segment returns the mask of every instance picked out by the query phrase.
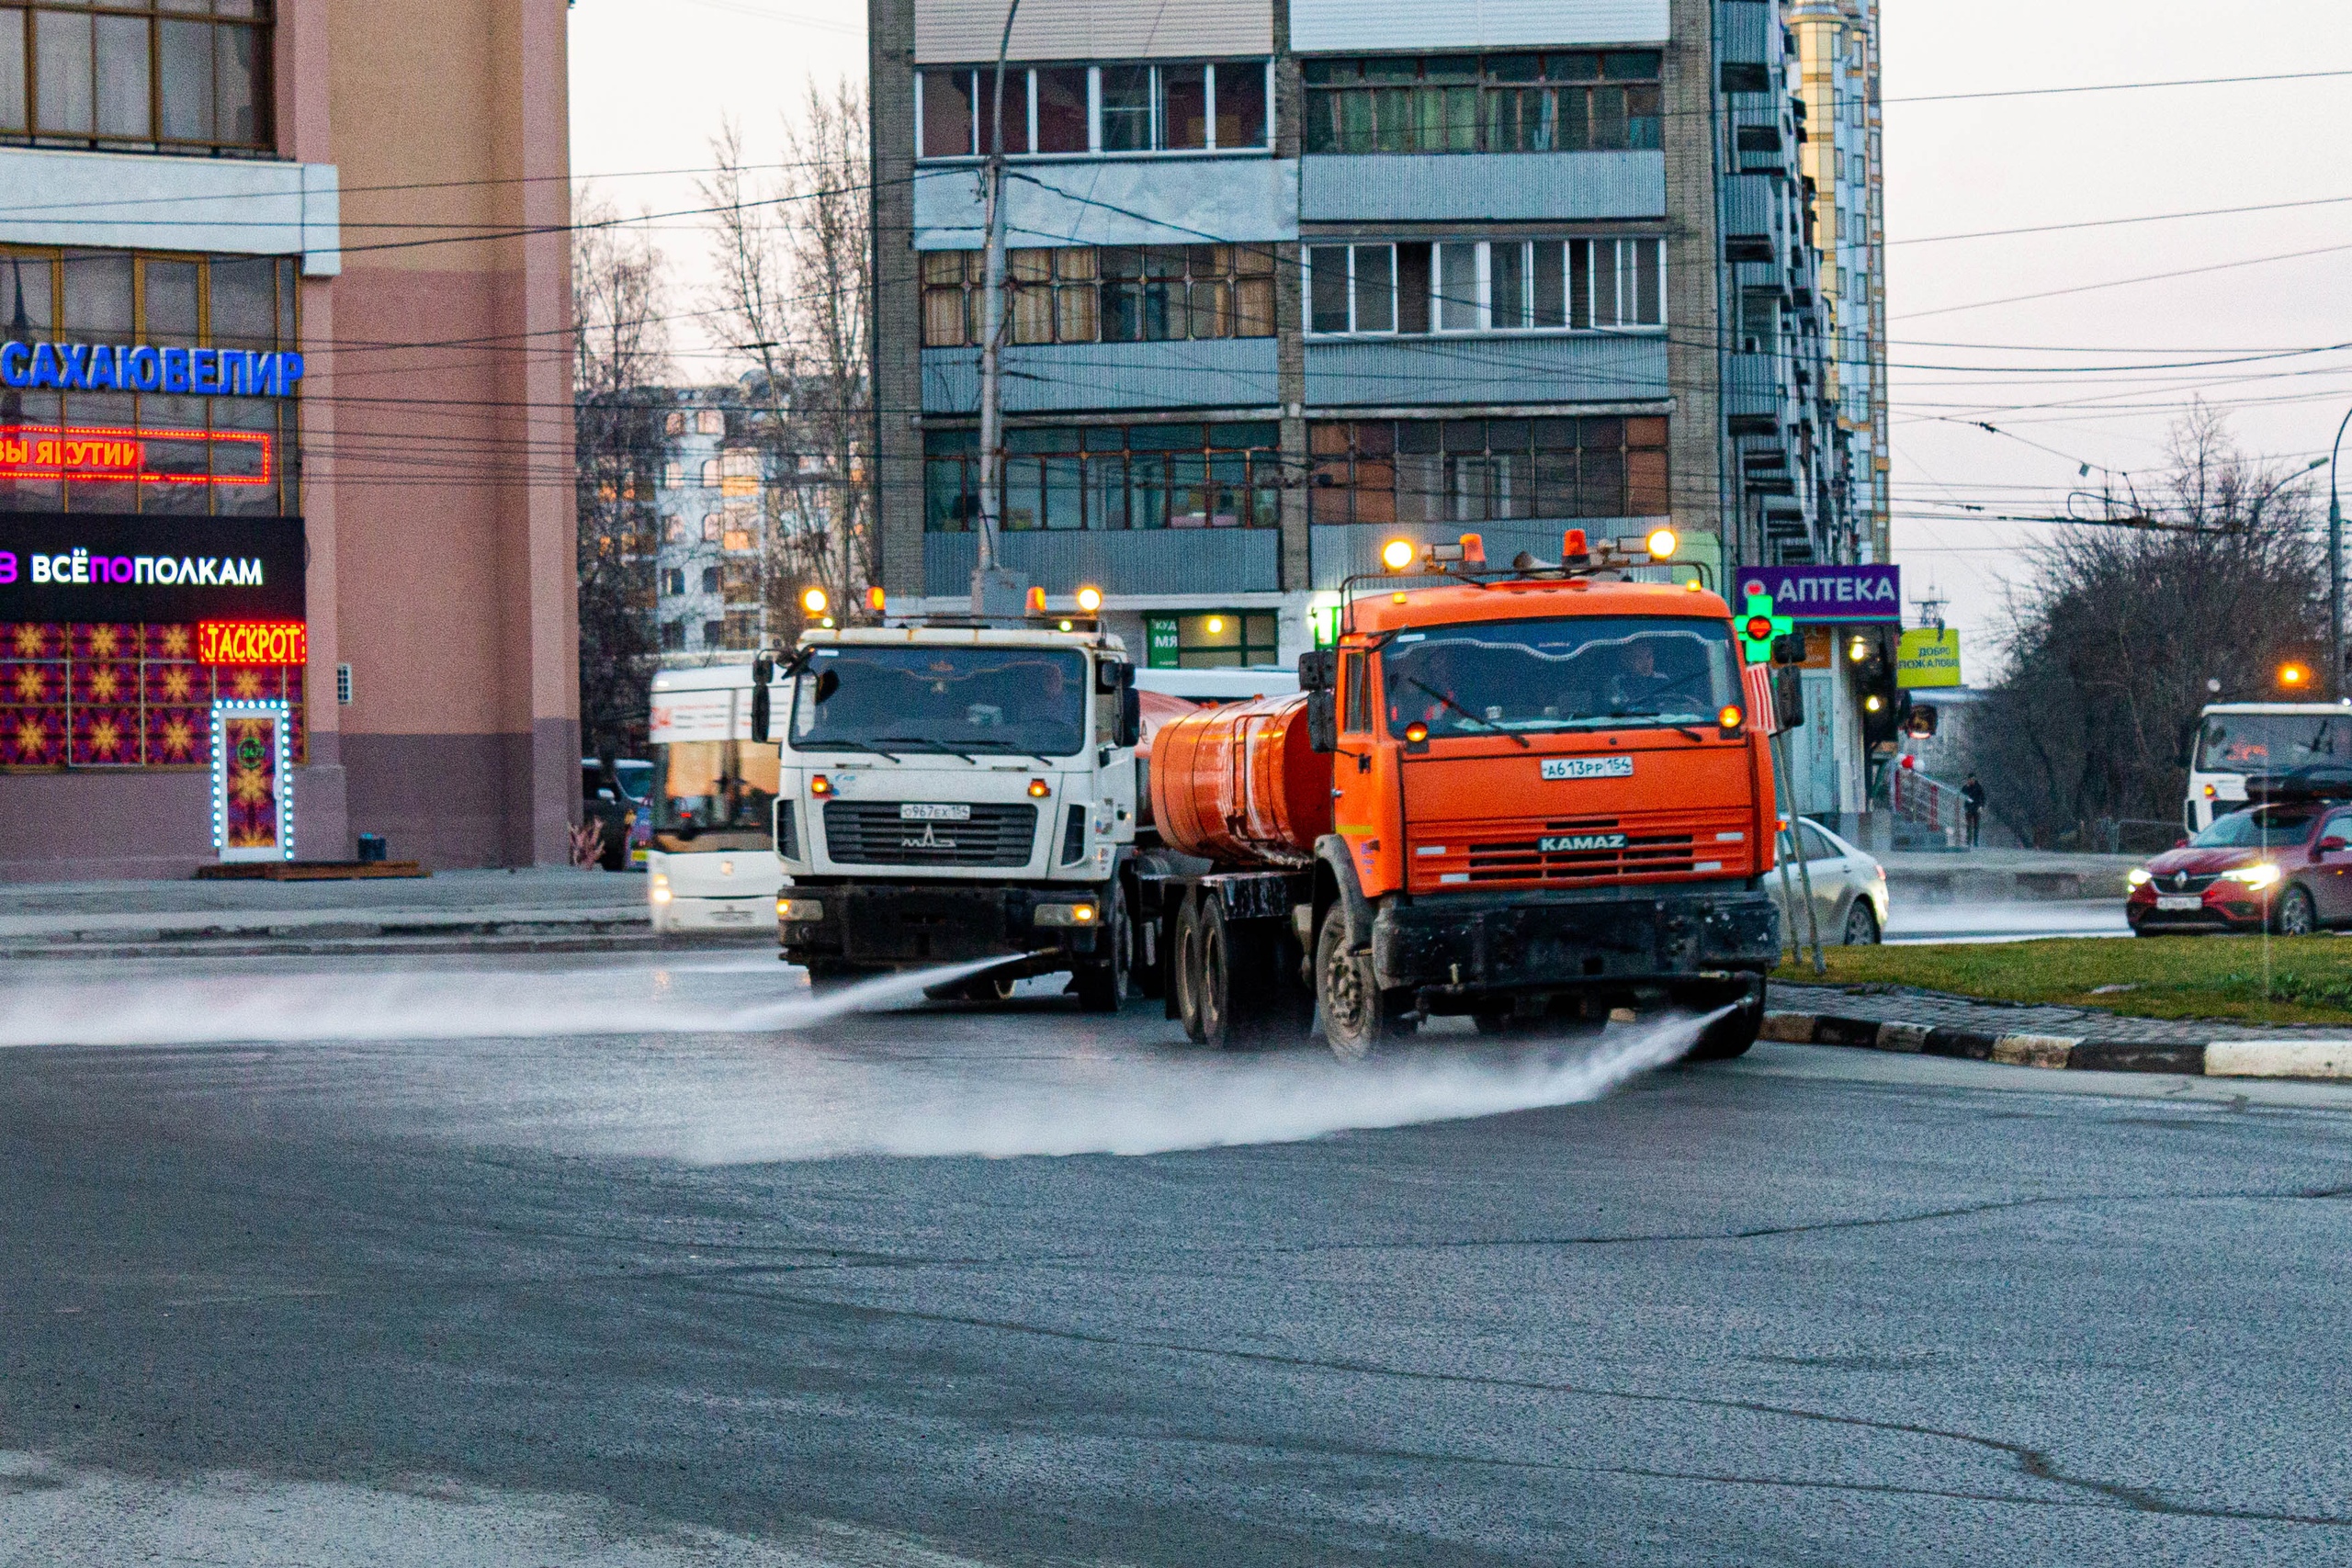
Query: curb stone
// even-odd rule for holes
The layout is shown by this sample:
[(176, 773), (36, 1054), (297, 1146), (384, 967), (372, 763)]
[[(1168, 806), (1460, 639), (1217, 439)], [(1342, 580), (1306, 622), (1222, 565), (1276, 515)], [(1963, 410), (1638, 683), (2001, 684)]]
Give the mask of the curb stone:
[(1781, 1043), (1861, 1048), (2046, 1068), (2155, 1073), (2209, 1077), (2352, 1080), (2352, 1040), (2235, 1040), (2185, 1043), (2096, 1040), (2077, 1037), (2019, 1033), (2000, 1035), (1907, 1022), (1883, 1022), (1821, 1014), (1782, 1012), (1767, 1014), (1758, 1038)]

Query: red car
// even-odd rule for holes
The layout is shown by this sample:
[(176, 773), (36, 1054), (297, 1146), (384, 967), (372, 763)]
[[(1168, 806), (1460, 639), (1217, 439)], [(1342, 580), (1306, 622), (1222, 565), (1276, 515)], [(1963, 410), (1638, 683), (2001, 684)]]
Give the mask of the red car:
[(2259, 806), (2221, 817), (2192, 839), (2130, 873), (2126, 916), (2136, 935), (2147, 936), (2215, 931), (2256, 931), (2266, 923), (2278, 934), (2304, 935), (2333, 926), (2352, 925), (2352, 806), (2340, 801), (2302, 801)]

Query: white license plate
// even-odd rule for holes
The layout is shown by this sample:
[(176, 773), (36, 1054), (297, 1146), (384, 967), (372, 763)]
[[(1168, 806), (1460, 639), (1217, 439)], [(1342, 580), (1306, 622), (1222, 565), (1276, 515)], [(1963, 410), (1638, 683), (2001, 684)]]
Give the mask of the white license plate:
[(2190, 911), (2202, 908), (2204, 901), (2201, 895), (2162, 895), (2155, 899), (2155, 907), (2161, 911)]
[(1545, 781), (1626, 777), (1634, 772), (1633, 760), (1629, 755), (1616, 757), (1545, 759), (1541, 764), (1541, 777)]
[(721, 923), (751, 923), (753, 918), (752, 914), (750, 910), (729, 909), (712, 911), (711, 917), (714, 921)]
[(904, 803), (899, 806), (899, 819), (914, 821), (969, 821), (972, 816), (969, 804), (939, 804)]

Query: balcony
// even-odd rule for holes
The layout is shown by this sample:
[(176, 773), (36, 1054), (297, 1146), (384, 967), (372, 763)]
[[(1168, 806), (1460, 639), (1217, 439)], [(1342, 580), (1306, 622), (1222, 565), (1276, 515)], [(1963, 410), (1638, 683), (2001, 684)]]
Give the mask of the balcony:
[[(1279, 402), (1276, 339), (1258, 338), (1169, 342), (1059, 344), (1008, 348), (1004, 355), (1003, 407), (1010, 412), (1220, 408), (1272, 408)], [(978, 349), (927, 349), (922, 352), (922, 406), (926, 414), (968, 414), (978, 410), (979, 395)]]
[(1667, 213), (1665, 159), (1661, 151), (1524, 153), (1328, 154), (1302, 159), (1297, 209), (1302, 221), (1435, 221), (1505, 222), (1663, 219)]
[(1655, 402), (1669, 397), (1667, 338), (1661, 333), (1634, 332), (1544, 335), (1436, 335), (1429, 337), (1309, 341), (1306, 348), (1306, 401), (1314, 409), (1429, 405), (1535, 404)]

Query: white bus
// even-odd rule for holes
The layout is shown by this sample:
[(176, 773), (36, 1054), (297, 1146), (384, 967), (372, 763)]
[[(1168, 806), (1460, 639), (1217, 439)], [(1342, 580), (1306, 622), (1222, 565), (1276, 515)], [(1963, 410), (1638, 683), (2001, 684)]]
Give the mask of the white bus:
[(2352, 768), (2352, 704), (2243, 703), (2210, 705), (2203, 709), (2190, 756), (2184, 827), (2192, 837), (2211, 825), (2214, 818), (2242, 808), (2247, 802), (2247, 776), (2316, 765)]
[(647, 864), (650, 920), (656, 931), (774, 931), (775, 897), (784, 881), (774, 841), (774, 806), (781, 766), (778, 743), (751, 741), (751, 659), (745, 654), (700, 668), (662, 671), (653, 680), (650, 736), (655, 770), (648, 804), (652, 813), (652, 840)]

